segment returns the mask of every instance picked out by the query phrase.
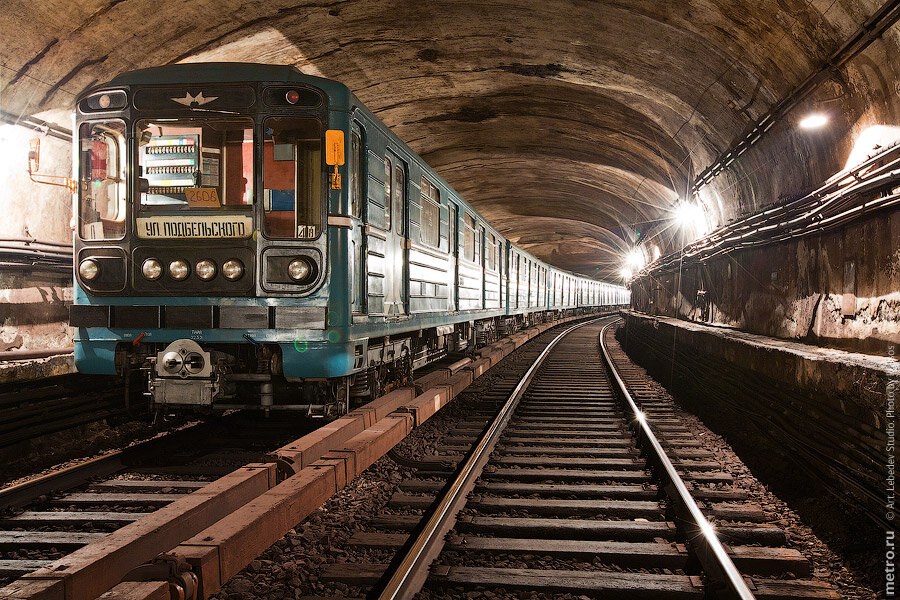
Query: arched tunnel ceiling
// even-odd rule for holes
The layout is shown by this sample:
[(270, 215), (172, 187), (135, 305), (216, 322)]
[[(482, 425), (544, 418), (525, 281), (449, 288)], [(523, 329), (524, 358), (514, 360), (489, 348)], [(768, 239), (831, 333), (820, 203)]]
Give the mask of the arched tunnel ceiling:
[(566, 1), (562, 0), (385, 2), (373, 0), (318, 2), (195, 0), (189, 3), (160, 0), (50, 1), (7, 0), (1, 13), (2, 111), (23, 115), (70, 108), (75, 94), (124, 70), (181, 61), (235, 60), (297, 65), (302, 71), (343, 81), (503, 233), (552, 264), (592, 274), (609, 274), (629, 244), (628, 226), (662, 219), (695, 174), (707, 166), (747, 126), (814, 69), (875, 10), (870, 2), (800, 0)]

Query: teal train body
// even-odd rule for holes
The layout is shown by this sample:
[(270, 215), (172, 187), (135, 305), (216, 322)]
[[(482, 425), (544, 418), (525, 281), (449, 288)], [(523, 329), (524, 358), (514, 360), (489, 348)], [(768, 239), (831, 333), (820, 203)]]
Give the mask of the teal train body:
[(291, 67), (240, 63), (175, 64), (125, 73), (79, 97), (76, 107), (76, 170), (75, 297), (70, 319), (75, 331), (75, 360), (80, 372), (124, 376), (134, 394), (145, 394), (155, 406), (207, 411), (234, 408), (298, 410), (325, 417), (340, 415), (354, 403), (408, 380), (414, 369), (448, 356), (471, 351), (517, 329), (558, 315), (592, 312), (629, 303), (627, 289), (552, 268), (505, 239), (341, 83), (303, 74)]

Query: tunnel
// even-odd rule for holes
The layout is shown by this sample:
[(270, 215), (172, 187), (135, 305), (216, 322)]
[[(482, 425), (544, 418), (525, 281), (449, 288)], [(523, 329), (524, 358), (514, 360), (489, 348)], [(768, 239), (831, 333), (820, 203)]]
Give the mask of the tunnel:
[[(688, 437), (719, 440), (714, 453), (735, 480), (752, 476), (770, 525), (786, 529), (786, 547), (815, 557), (805, 576), (786, 558), (765, 577), (815, 582), (790, 589), (753, 578), (759, 597), (894, 597), (895, 394), (900, 376), (900, 2), (893, 0), (645, 0), (244, 2), (112, 0), (26, 2), (7, 0), (0, 13), (0, 289), (0, 456), (4, 457), (1, 530), (20, 531), (4, 514), (36, 508), (12, 498), (24, 479), (201, 421), (201, 427), (226, 427), (221, 412), (254, 413), (248, 432), (282, 421), (332, 447), (312, 458), (288, 444), (240, 463), (269, 464), (272, 491), (327, 459), (347, 463), (331, 485), (360, 486), (340, 445), (402, 413), (420, 425), (411, 403), (433, 389), (448, 390), (428, 415), (471, 385), (487, 398), (501, 358), (559, 329), (594, 317), (616, 323), (608, 333), (587, 323), (571, 333), (593, 358), (609, 342), (609, 365), (621, 360), (648, 382), (633, 387), (635, 440), (660, 397), (691, 418)], [(280, 563), (324, 518), (325, 495), (311, 521), (282, 516), (275, 540), (228, 563), (221, 545), (214, 585), (201, 567), (214, 561), (192, 533), (135, 557), (128, 570), (82, 587), (52, 568), (67, 556), (0, 530), (0, 590), (8, 598), (92, 598), (132, 581), (134, 597), (170, 597), (154, 580), (198, 598), (354, 596), (366, 570), (323, 587), (313, 558)], [(463, 567), (432, 566), (427, 597), (534, 597), (521, 590), (544, 581), (528, 569), (465, 580)], [(602, 551), (575, 547), (544, 598), (578, 591), (569, 559), (605, 572)], [(424, 469), (420, 451), (403, 460), (399, 438), (371, 456), (402, 469)], [(102, 529), (52, 539), (87, 556)], [(89, 221), (86, 208), (105, 179), (118, 198)], [(714, 551), (705, 547), (683, 567), (658, 567), (653, 576), (681, 577)], [(737, 567), (754, 560), (731, 548), (748, 546), (719, 535)], [(370, 578), (384, 583), (401, 561), (378, 555), (388, 567)], [(705, 597), (735, 597), (713, 586), (703, 578)], [(589, 381), (598, 372), (566, 353)], [(604, 597), (609, 588), (587, 588), (584, 598)], [(161, 558), (177, 546), (182, 562)], [(336, 426), (355, 414), (362, 425)]]

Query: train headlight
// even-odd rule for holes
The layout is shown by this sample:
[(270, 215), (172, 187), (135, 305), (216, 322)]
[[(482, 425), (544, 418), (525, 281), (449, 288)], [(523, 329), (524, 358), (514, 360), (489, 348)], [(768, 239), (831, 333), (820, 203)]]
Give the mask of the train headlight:
[(225, 262), (222, 267), (223, 276), (232, 281), (235, 281), (241, 278), (244, 272), (244, 267), (240, 260), (236, 259), (230, 259)]
[(195, 264), (195, 271), (197, 275), (201, 280), (208, 281), (215, 277), (217, 270), (216, 264), (212, 260), (204, 259)]
[(312, 271), (312, 266), (309, 261), (303, 258), (298, 258), (289, 263), (288, 268), (288, 274), (293, 281), (302, 282), (308, 278)]
[(159, 279), (163, 271), (163, 266), (161, 262), (154, 258), (148, 258), (142, 263), (141, 272), (145, 278), (152, 281)]
[(95, 279), (99, 275), (100, 269), (99, 265), (94, 259), (84, 259), (79, 265), (79, 274), (83, 280), (90, 281)]
[(183, 280), (187, 278), (190, 272), (190, 268), (187, 262), (181, 259), (176, 259), (169, 264), (168, 270), (171, 277), (176, 280)]

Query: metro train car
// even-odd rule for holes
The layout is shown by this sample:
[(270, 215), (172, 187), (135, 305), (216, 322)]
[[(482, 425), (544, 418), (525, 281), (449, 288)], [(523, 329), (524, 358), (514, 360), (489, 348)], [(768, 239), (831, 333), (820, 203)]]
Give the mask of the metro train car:
[(240, 408), (304, 411), (311, 416), (336, 417), (355, 403), (409, 380), (413, 370), (453, 353), (472, 351), (504, 334), (554, 316), (628, 304), (629, 290), (553, 268), (507, 241), (340, 82), (304, 75), (293, 67), (242, 63), (172, 64), (125, 73), (81, 95), (76, 102), (75, 168), (78, 185), (75, 212), (75, 297), (69, 320), (75, 331), (75, 359), (79, 372), (123, 376), (129, 389), (148, 398), (154, 407), (206, 411)]

